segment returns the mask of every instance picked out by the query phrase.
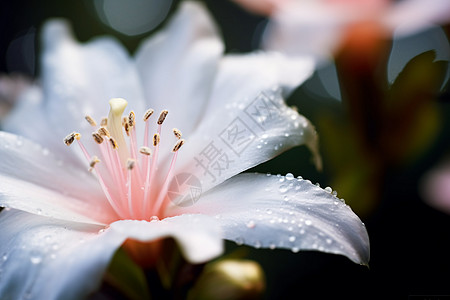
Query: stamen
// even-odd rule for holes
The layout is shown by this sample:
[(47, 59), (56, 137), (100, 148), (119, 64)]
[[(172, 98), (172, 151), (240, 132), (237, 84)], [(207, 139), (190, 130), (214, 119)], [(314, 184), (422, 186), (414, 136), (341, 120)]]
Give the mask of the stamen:
[(97, 124), (93, 118), (91, 116), (87, 115), (86, 114), (85, 118), (88, 123), (93, 127), (96, 127), (97, 125)]
[(136, 160), (134, 159), (128, 159), (127, 162), (127, 168), (128, 170), (132, 170), (135, 166), (136, 164)]
[(75, 140), (75, 136), (76, 134), (77, 133), (73, 132), (71, 133), (64, 138), (64, 143), (68, 146), (70, 146)]
[(180, 130), (176, 128), (173, 128), (173, 132), (176, 138), (179, 139), (182, 137), (182, 134)]
[(130, 111), (128, 118), (128, 123), (130, 127), (134, 127), (136, 122), (135, 121), (135, 113), (132, 111)]
[(139, 150), (139, 152), (142, 154), (146, 156), (150, 156), (151, 154), (151, 149), (148, 147), (143, 146), (143, 148), (142, 146)]
[(95, 132), (93, 132), (92, 135), (94, 139), (97, 144), (102, 144), (104, 140), (104, 139), (99, 133)]
[(93, 156), (91, 159), (90, 163), (89, 164), (90, 167), (89, 170), (91, 172), (93, 171), (97, 163), (100, 163), (100, 161), (97, 156)]
[(164, 121), (168, 113), (168, 111), (167, 110), (163, 110), (161, 113), (157, 122), (158, 125), (161, 125)]
[(104, 117), (105, 118), (102, 118), (100, 125), (100, 126), (105, 127), (107, 126), (108, 122), (108, 118)]
[(155, 147), (159, 144), (160, 140), (160, 135), (159, 133), (155, 133), (153, 137), (153, 144)]
[(182, 139), (178, 140), (178, 141), (173, 148), (172, 152), (176, 152), (184, 145), (185, 141), (184, 139)]
[(154, 112), (154, 110), (153, 109), (149, 109), (144, 113), (143, 120), (145, 122), (146, 122)]
[(130, 136), (131, 127), (130, 127), (128, 122), (124, 123), (123, 124), (124, 128), (127, 135), (128, 136)]
[(108, 137), (108, 138), (110, 137), (110, 133), (109, 132), (106, 128), (107, 127), (100, 127), (97, 132), (98, 132), (98, 134), (104, 137)]
[(117, 143), (113, 137), (111, 137), (110, 136), (109, 141), (113, 149), (118, 149), (118, 147)]

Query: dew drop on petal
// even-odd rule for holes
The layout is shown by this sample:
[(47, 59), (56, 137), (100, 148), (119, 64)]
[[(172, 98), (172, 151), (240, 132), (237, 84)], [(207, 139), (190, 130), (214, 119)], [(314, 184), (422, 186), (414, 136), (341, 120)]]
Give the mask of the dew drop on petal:
[(305, 220), (305, 224), (309, 226), (310, 225), (312, 224), (312, 221), (310, 220)]
[(297, 253), (301, 250), (297, 247), (294, 247), (290, 250), (294, 253)]
[(328, 186), (328, 188), (327, 186), (324, 190), (329, 193), (332, 193), (332, 188)]
[(153, 216), (150, 218), (150, 222), (153, 222), (160, 221), (160, 220), (157, 216)]
[(5, 261), (8, 259), (8, 255), (6, 253), (2, 255), (2, 260)]
[(286, 180), (293, 180), (295, 178), (293, 174), (291, 173), (287, 173), (285, 176)]
[(255, 240), (254, 247), (258, 249), (261, 248), (262, 245), (260, 241), (257, 240), (256, 242)]
[(246, 226), (251, 229), (255, 228), (256, 225), (254, 221), (249, 221)]
[(239, 238), (236, 238), (235, 242), (237, 245), (241, 245), (244, 244), (245, 240), (241, 237), (237, 237)]
[(332, 239), (328, 238), (327, 237), (326, 242), (327, 244), (331, 244), (332, 243)]
[(279, 188), (279, 192), (282, 193), (286, 193), (288, 190), (288, 186), (286, 185), (281, 185)]
[(269, 246), (269, 248), (273, 250), (274, 248), (275, 250), (276, 246), (274, 243), (270, 243)]
[(296, 238), (295, 236), (290, 236), (289, 239), (290, 242), (295, 242)]

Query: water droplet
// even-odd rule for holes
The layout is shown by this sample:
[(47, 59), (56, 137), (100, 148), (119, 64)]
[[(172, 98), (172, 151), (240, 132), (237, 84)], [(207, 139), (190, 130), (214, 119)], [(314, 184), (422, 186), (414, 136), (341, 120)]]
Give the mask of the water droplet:
[(285, 178), (284, 177), (280, 177), (279, 180), (279, 182), (284, 182), (285, 180)]
[(290, 250), (294, 253), (297, 253), (301, 250), (297, 247), (294, 247)]
[(256, 242), (255, 240), (254, 247), (258, 249), (258, 248), (262, 248), (260, 247), (262, 246), (260, 241), (257, 240)]
[(5, 261), (8, 259), (8, 255), (6, 253), (2, 255), (2, 260)]
[(244, 244), (245, 240), (241, 237), (237, 237), (235, 241), (237, 245), (241, 245)]
[(256, 225), (254, 221), (253, 222), (252, 220), (248, 222), (246, 226), (251, 229), (255, 228)]
[(285, 133), (284, 135), (285, 137), (289, 137), (291, 135), (289, 133)]
[(269, 177), (271, 176), (271, 173), (266, 173), (266, 176)]
[(281, 185), (279, 188), (279, 192), (282, 193), (286, 193), (288, 190), (288, 186), (284, 185)]
[(105, 232), (105, 229), (103, 228), (99, 230), (98, 233), (99, 234), (101, 234)]
[(308, 226), (312, 224), (312, 221), (310, 220), (305, 220), (305, 225), (309, 225)]
[(274, 243), (270, 243), (269, 246), (269, 248), (273, 250), (274, 248), (275, 250), (276, 246)]
[[(289, 197), (285, 195), (284, 197), (283, 195), (283, 199), (286, 203), (287, 202), (291, 199)], [(288, 212), (291, 213), (293, 212)]]
[(329, 193), (332, 193), (332, 188), (328, 186), (328, 188), (327, 186), (324, 190)]
[(257, 149), (261, 149), (262, 147), (262, 145), (257, 145), (256, 147)]
[(332, 239), (328, 238), (327, 237), (326, 242), (327, 244), (331, 244), (332, 243)]
[(305, 232), (304, 228), (303, 230), (302, 228), (299, 232), (300, 234), (304, 234)]
[(336, 205), (340, 204), (339, 203), (339, 201), (335, 200), (333, 203)]
[(287, 173), (285, 176), (286, 180), (290, 180), (289, 181), (294, 179), (295, 178), (293, 174), (291, 173)]
[(332, 191), (332, 195), (335, 196), (337, 196), (337, 191), (333, 190), (335, 191)]
[(274, 149), (276, 152), (279, 148), (279, 146), (277, 145), (276, 146), (275, 144)]
[(272, 215), (272, 210), (270, 209), (266, 209), (266, 213), (270, 215), (271, 213)]
[(295, 242), (296, 238), (295, 236), (290, 236), (289, 239), (290, 242)]
[(37, 211), (37, 214), (41, 215), (42, 213), (42, 209), (38, 208), (37, 207), (36, 213)]
[(160, 221), (160, 220), (157, 216), (153, 216), (150, 218), (150, 222), (153, 222)]

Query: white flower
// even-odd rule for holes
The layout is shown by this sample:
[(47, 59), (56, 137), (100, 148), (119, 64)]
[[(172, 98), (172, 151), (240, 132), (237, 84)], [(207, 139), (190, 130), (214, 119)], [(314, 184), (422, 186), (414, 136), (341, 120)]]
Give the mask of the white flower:
[[(240, 173), (296, 145), (306, 144), (316, 153), (316, 133), (309, 121), (285, 105), (282, 97), (312, 74), (314, 66), (310, 59), (287, 59), (276, 54), (265, 53), (222, 56), (223, 47), (209, 17), (199, 4), (184, 1), (180, 11), (165, 29), (142, 44), (133, 60), (113, 39), (101, 38), (80, 46), (72, 39), (65, 23), (52, 21), (44, 29), (44, 53), (42, 59), (42, 88), (34, 87), (23, 94), (20, 104), (3, 126), (8, 132), (0, 132), (0, 206), (7, 207), (0, 215), (0, 295), (7, 299), (31, 298), (36, 299), (77, 299), (95, 291), (114, 252), (127, 240), (147, 242), (170, 236), (177, 241), (186, 259), (193, 263), (205, 262), (221, 254), (223, 250), (222, 238), (258, 247), (321, 251), (345, 255), (355, 262), (367, 265), (369, 258), (369, 243), (366, 228), (352, 210), (331, 193), (293, 175), (279, 176)], [(113, 139), (106, 137), (100, 146), (91, 139), (93, 127), (84, 120), (86, 114), (98, 122), (108, 113), (106, 98), (125, 97), (136, 115), (131, 114), (130, 137), (124, 137), (118, 123), (126, 102), (114, 99), (107, 128)], [(181, 148), (171, 151), (177, 141), (172, 132), (173, 126), (182, 130), (187, 143)], [(74, 130), (81, 132), (66, 138), (67, 145), (73, 141), (86, 149), (85, 153), (75, 146), (67, 148), (60, 139)], [(147, 123), (150, 137), (158, 131), (160, 142), (154, 148), (144, 136)], [(136, 149), (147, 144), (153, 153), (147, 161)], [(149, 106), (158, 113), (144, 124), (141, 117)], [(161, 126), (156, 125), (157, 114), (167, 109), (169, 113)], [(112, 149), (110, 143), (114, 140), (120, 148)]]
[[(266, 0), (257, 3), (270, 3), (271, 7), (267, 12), (271, 14), (269, 23), (264, 35), (263, 48), (295, 55), (311, 54), (320, 59), (330, 58), (340, 45), (348, 30), (354, 26), (359, 26), (364, 23), (377, 23), (389, 33), (395, 30), (397, 36), (406, 36), (420, 31), (434, 24), (442, 24), (450, 21), (450, 2), (446, 0), (403, 0), (399, 1), (381, 0), (339, 0), (327, 1), (321, 0), (317, 1), (301, 0)], [(234, 0), (238, 2), (252, 2), (251, 9), (257, 1)]]

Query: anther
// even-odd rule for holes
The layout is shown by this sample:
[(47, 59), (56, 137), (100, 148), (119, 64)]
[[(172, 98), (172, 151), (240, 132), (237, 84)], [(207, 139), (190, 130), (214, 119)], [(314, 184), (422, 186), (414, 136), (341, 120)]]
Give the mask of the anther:
[(97, 124), (93, 118), (91, 116), (87, 115), (86, 114), (85, 118), (88, 123), (93, 127), (96, 127), (97, 125)]
[(153, 144), (155, 147), (159, 144), (160, 140), (160, 135), (157, 133), (155, 133), (153, 137)]
[(104, 139), (98, 132), (93, 132), (92, 135), (94, 139), (97, 144), (101, 144), (103, 143)]
[(157, 122), (158, 125), (161, 125), (164, 121), (168, 113), (168, 111), (167, 110), (163, 110), (161, 113)]
[(127, 162), (127, 168), (128, 170), (132, 170), (135, 166), (136, 164), (136, 160), (132, 159), (128, 159)]
[(140, 153), (144, 155), (148, 155), (147, 156), (151, 155), (151, 149), (148, 147), (142, 146), (139, 150)]
[(64, 143), (68, 146), (69, 146), (73, 143), (75, 139), (75, 134), (77, 133), (73, 132), (71, 133), (64, 138)]
[(128, 123), (128, 119), (127, 116), (123, 116), (122, 119), (122, 126), (126, 126), (124, 125)]
[(106, 127), (108, 123), (108, 119), (109, 118), (106, 117), (102, 118), (100, 125), (103, 127)]
[(182, 137), (182, 134), (180, 130), (176, 128), (173, 128), (173, 132), (176, 138), (179, 139)]
[(111, 138), (110, 136), (109, 141), (113, 149), (118, 149), (118, 145), (116, 141), (112, 136)]
[(184, 145), (185, 141), (184, 139), (182, 139), (178, 140), (178, 141), (173, 148), (172, 152), (176, 152)]
[(128, 116), (128, 124), (130, 128), (135, 126), (135, 113), (132, 111), (131, 110)]
[(123, 124), (125, 132), (126, 132), (127, 136), (130, 136), (131, 127), (128, 122), (127, 122)]
[(110, 136), (110, 134), (106, 127), (100, 127), (97, 132), (98, 132), (98, 134), (102, 136), (107, 137), (109, 138)]
[(100, 161), (97, 156), (93, 156), (89, 164), (90, 168), (89, 167), (89, 171), (92, 171), (96, 165), (96, 164), (100, 162)]
[(143, 118), (144, 122), (147, 121), (154, 112), (154, 110), (152, 109), (148, 109), (144, 114)]

